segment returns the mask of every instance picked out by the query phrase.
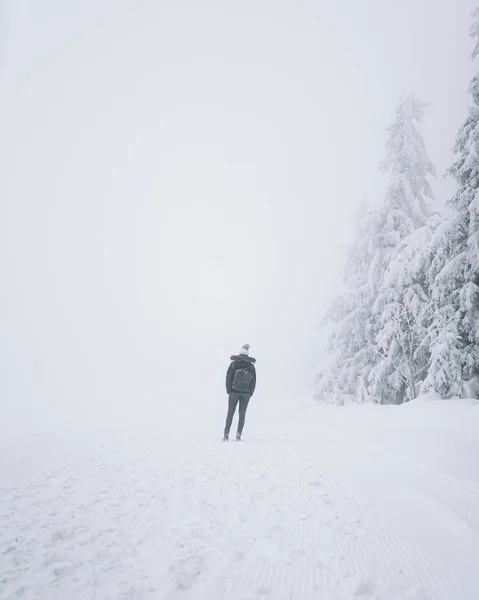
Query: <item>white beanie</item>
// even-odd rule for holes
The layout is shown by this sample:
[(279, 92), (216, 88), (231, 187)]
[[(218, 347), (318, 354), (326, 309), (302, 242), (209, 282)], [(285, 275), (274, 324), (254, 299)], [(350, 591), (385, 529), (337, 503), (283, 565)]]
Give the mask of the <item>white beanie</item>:
[(248, 356), (249, 354), (249, 348), (250, 348), (249, 344), (243, 344), (239, 352), (239, 355), (244, 355)]

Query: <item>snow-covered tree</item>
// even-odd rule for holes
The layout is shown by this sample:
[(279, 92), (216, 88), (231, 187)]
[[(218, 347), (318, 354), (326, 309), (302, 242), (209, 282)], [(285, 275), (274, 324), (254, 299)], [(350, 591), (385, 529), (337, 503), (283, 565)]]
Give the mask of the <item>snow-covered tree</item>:
[[(412, 95), (403, 99), (397, 107), (396, 118), (389, 130), (385, 160), (381, 167), (390, 173), (390, 181), (384, 200), (379, 207), (364, 213), (358, 223), (356, 240), (349, 250), (345, 271), (346, 292), (336, 300), (328, 316), (336, 326), (330, 341), (328, 362), (318, 378), (318, 395), (332, 398), (344, 395), (354, 396), (358, 401), (399, 402), (415, 387), (418, 376), (415, 355), (421, 334), (418, 328), (414, 328), (420, 306), (429, 298), (422, 289), (419, 275), (410, 271), (399, 276), (401, 260), (410, 269), (409, 253), (418, 252), (418, 246), (410, 236), (421, 227), (425, 228), (430, 215), (427, 200), (433, 195), (427, 178), (435, 173), (416, 125), (422, 120), (425, 104)], [(414, 250), (402, 245), (402, 241), (408, 239)], [(396, 260), (394, 270), (387, 275), (392, 260)]]
[[(460, 379), (469, 379), (479, 367), (479, 74), (473, 78), (469, 89), (473, 102), (466, 120), (458, 133), (455, 146), (456, 159), (449, 172), (457, 182), (457, 190), (449, 203), (454, 213), (435, 233), (429, 248), (431, 263), (428, 276), (432, 292), (430, 312), (432, 316), (428, 333), (431, 354), (433, 358), (422, 391), (435, 390), (445, 398), (464, 395), (464, 387), (458, 383)], [(479, 8), (472, 12), (473, 19), (470, 34), (477, 41), (471, 59), (479, 55)]]
[(455, 317), (455, 311), (453, 305), (447, 305), (436, 311), (424, 341), (431, 347), (430, 359), (427, 376), (423, 382), (421, 392), (424, 393), (434, 390), (443, 398), (452, 397), (461, 397), (463, 393), (463, 384), (461, 362), (461, 345), (457, 330), (457, 323)]
[(438, 215), (433, 215), (425, 226), (421, 227), (402, 240), (392, 258), (384, 277), (382, 286), (374, 307), (380, 315), (380, 328), (376, 337), (378, 361), (371, 375), (371, 395), (376, 401), (399, 404), (417, 396), (422, 381), (426, 375), (429, 358), (429, 350), (424, 341), (427, 331), (428, 315), (427, 310), (430, 300), (430, 293), (427, 282), (428, 255), (424, 250), (434, 235), (434, 231), (441, 220)]
[(355, 213), (356, 231), (356, 241), (347, 248), (344, 278), (345, 291), (334, 300), (324, 322), (334, 326), (329, 341), (326, 359), (317, 379), (316, 398), (340, 404), (347, 397), (365, 400), (367, 395), (367, 377), (372, 359), (372, 342), (374, 337), (371, 319), (371, 309), (375, 293), (374, 279), (370, 277), (371, 266), (375, 255), (371, 234), (375, 215), (363, 202)]
[(370, 375), (370, 395), (376, 402), (399, 403), (416, 396), (417, 385), (425, 371), (425, 366), (419, 356), (420, 343), (424, 334), (422, 327), (422, 310), (430, 298), (425, 283), (424, 261), (422, 257), (423, 244), (432, 234), (428, 201), (433, 196), (428, 177), (435, 176), (434, 168), (427, 154), (422, 136), (417, 128), (423, 117), (426, 103), (411, 95), (402, 100), (398, 106), (394, 123), (390, 128), (386, 151), (386, 158), (381, 167), (390, 173), (390, 181), (385, 200), (379, 210), (386, 214), (384, 233), (387, 248), (385, 254), (385, 271), (373, 310), (378, 316), (378, 330), (376, 338), (377, 361)]
[(427, 177), (435, 176), (435, 170), (427, 154), (422, 136), (416, 126), (423, 120), (424, 110), (428, 103), (423, 101), (412, 94), (401, 100), (396, 110), (396, 119), (388, 131), (389, 135), (386, 147), (386, 158), (381, 165), (382, 171), (389, 172), (391, 177), (384, 205), (390, 210), (399, 212), (399, 223), (403, 226), (398, 229), (398, 234), (403, 238), (408, 234), (425, 224), (430, 213), (427, 199), (432, 199), (433, 194)]

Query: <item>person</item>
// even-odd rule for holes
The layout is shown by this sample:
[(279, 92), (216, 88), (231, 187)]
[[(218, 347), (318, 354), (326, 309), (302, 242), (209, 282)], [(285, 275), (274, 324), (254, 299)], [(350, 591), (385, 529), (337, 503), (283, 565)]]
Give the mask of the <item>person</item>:
[(256, 359), (249, 356), (250, 344), (244, 344), (241, 349), (238, 355), (231, 356), (231, 363), (227, 371), (226, 378), (226, 389), (228, 396), (228, 409), (225, 426), (223, 440), (228, 442), (230, 430), (237, 405), (239, 404), (239, 416), (236, 440), (240, 442), (245, 420), (245, 415), (250, 399), (255, 391), (256, 383), (256, 374), (255, 365)]

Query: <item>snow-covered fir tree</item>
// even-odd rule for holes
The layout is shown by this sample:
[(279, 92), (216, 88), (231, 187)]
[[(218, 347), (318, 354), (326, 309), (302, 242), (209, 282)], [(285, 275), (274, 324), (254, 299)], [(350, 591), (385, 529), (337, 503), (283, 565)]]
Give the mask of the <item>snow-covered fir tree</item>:
[[(454, 214), (436, 231), (429, 248), (431, 265), (428, 274), (432, 295), (430, 309), (431, 319), (428, 330), (428, 338), (432, 360), (421, 391), (433, 390), (445, 397), (465, 396), (464, 381), (473, 377), (479, 368), (479, 73), (472, 80), (469, 89), (473, 102), (466, 120), (458, 133), (455, 146), (456, 159), (449, 172), (457, 182), (457, 191), (449, 202)], [(479, 8), (472, 12), (473, 20), (470, 35), (477, 41), (471, 59), (476, 58), (479, 53)]]
[(423, 318), (423, 312), (429, 300), (425, 271), (424, 244), (431, 238), (433, 229), (438, 224), (431, 216), (428, 200), (433, 197), (428, 178), (435, 175), (434, 168), (427, 154), (422, 136), (417, 128), (423, 117), (426, 104), (412, 94), (401, 101), (397, 109), (396, 119), (389, 131), (386, 158), (381, 167), (390, 173), (390, 181), (384, 202), (378, 211), (384, 213), (384, 264), (386, 268), (372, 312), (377, 315), (376, 360), (370, 376), (369, 394), (375, 402), (399, 404), (416, 396), (427, 367), (427, 356), (421, 343), (425, 334)]
[(375, 254), (371, 233), (376, 215), (363, 202), (355, 213), (356, 241), (347, 248), (344, 278), (345, 284), (345, 292), (334, 300), (325, 318), (325, 323), (334, 325), (329, 341), (326, 360), (318, 375), (316, 397), (326, 402), (342, 403), (345, 397), (366, 399), (367, 391), (367, 378), (372, 360), (374, 332), (371, 320), (371, 309), (376, 291), (373, 277), (371, 280), (371, 268)]
[[(416, 125), (422, 120), (425, 104), (412, 95), (403, 99), (398, 106), (395, 120), (389, 131), (385, 160), (381, 167), (390, 173), (391, 179), (384, 200), (380, 206), (363, 214), (358, 222), (356, 240), (348, 252), (345, 273), (346, 291), (334, 302), (327, 319), (336, 325), (330, 340), (328, 359), (318, 378), (317, 396), (334, 402), (346, 395), (360, 401), (399, 402), (410, 395), (418, 377), (417, 368), (413, 363), (419, 355), (418, 344), (422, 333), (414, 328), (420, 312), (419, 307), (427, 303), (428, 295), (423, 291), (417, 274), (410, 271), (411, 263), (407, 257), (410, 245), (401, 243), (408, 238), (413, 245), (412, 234), (421, 228), (426, 228), (422, 235), (431, 235), (427, 222), (430, 215), (427, 200), (433, 195), (427, 178), (435, 173)], [(407, 271), (401, 272), (399, 266), (401, 262)]]
[(380, 326), (375, 340), (379, 357), (371, 375), (371, 396), (375, 401), (399, 404), (412, 399), (417, 396), (428, 369), (430, 355), (429, 346), (425, 341), (429, 320), (430, 292), (427, 279), (428, 255), (425, 251), (442, 219), (439, 215), (433, 215), (428, 220), (427, 224), (413, 232), (400, 243), (393, 256), (383, 279), (383, 283), (374, 306), (374, 311), (380, 315), (379, 322)]
[(436, 310), (424, 340), (428, 343), (430, 350), (430, 358), (427, 375), (423, 382), (421, 391), (424, 393), (433, 390), (444, 398), (463, 395), (464, 390), (461, 363), (461, 345), (457, 330), (457, 324), (454, 318), (454, 309), (452, 305), (447, 305)]

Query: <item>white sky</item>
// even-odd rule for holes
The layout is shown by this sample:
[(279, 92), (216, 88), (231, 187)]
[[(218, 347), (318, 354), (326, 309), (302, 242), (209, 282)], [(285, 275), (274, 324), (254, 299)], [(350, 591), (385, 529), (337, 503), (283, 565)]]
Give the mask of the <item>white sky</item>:
[[(467, 0), (218, 1), (46, 0), (3, 1), (0, 85), (1, 123), (0, 156), (4, 174), (0, 181), (1, 297), (0, 329), (1, 413), (7, 416), (2, 429), (41, 430), (59, 423), (131, 418), (132, 412), (146, 419), (156, 407), (187, 411), (191, 402), (221, 407), (219, 425), (221, 430), (224, 373), (231, 353), (247, 340), (258, 359), (258, 400), (273, 399), (278, 388), (299, 386), (310, 375), (318, 342), (318, 323), (340, 281), (341, 247), (351, 236), (351, 213), (362, 196), (376, 201), (384, 183), (376, 167), (383, 156), (385, 134), (401, 91), (412, 91), (432, 103), (423, 128), (428, 149), (441, 178), (452, 157), (450, 150), (468, 105), (467, 87), (475, 68), (470, 61), (469, 14), (475, 3)], [(435, 187), (440, 207), (453, 189), (451, 182), (437, 181)]]

